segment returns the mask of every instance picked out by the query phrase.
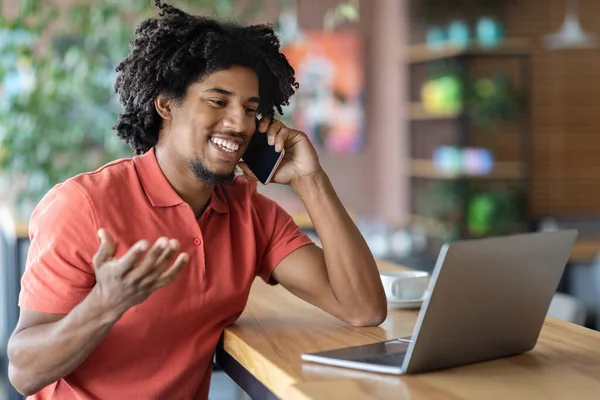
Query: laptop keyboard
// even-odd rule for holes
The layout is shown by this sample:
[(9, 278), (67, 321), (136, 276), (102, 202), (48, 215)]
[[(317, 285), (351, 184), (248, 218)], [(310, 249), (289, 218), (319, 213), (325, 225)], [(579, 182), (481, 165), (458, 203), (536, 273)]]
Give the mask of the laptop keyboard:
[(403, 361), (407, 353), (404, 352), (400, 353), (396, 353), (382, 354), (365, 357), (356, 360), (354, 361), (366, 363), (386, 365), (393, 366), (402, 366)]

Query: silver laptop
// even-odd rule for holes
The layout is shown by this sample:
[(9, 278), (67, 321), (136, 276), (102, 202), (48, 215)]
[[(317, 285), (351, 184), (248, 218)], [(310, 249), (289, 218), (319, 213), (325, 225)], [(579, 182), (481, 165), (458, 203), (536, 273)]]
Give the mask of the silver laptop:
[(437, 370), (520, 354), (530, 350), (535, 346), (552, 298), (557, 288), (577, 236), (577, 230), (561, 230), (552, 232), (531, 233), (499, 237), (457, 241), (442, 247), (431, 278), (429, 292), (422, 305), (412, 336), (370, 344), (301, 355), (303, 360), (331, 365), (392, 374), (409, 374)]

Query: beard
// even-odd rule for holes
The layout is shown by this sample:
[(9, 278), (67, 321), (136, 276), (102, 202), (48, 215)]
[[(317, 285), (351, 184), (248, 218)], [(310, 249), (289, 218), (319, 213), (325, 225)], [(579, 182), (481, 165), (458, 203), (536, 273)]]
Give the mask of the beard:
[(233, 181), (235, 174), (235, 169), (228, 173), (217, 173), (212, 171), (205, 165), (201, 159), (197, 157), (193, 157), (188, 160), (188, 164), (192, 172), (197, 179), (202, 182), (208, 185), (218, 185), (223, 186), (230, 185)]

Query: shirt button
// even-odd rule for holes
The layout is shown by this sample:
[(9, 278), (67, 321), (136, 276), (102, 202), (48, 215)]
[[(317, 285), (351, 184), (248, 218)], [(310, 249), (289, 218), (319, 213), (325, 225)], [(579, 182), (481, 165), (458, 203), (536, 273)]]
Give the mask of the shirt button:
[(200, 246), (201, 244), (202, 243), (200, 238), (194, 238), (193, 243), (196, 246)]

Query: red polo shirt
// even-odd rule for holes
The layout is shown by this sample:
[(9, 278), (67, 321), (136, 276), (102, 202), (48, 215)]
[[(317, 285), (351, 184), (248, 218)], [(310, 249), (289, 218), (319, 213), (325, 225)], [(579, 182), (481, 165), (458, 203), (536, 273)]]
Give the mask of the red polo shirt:
[(179, 239), (182, 250), (190, 254), (190, 262), (173, 283), (155, 292), (145, 301), (127, 311), (101, 343), (74, 372), (34, 395), (32, 399), (205, 399), (208, 395), (214, 349), (224, 328), (236, 321), (245, 306), (252, 283), (257, 275), (269, 283), (271, 273), (281, 260), (299, 247), (312, 243), (281, 207), (256, 191), (256, 185), (239, 176), (231, 186), (216, 187), (205, 213), (197, 221), (191, 208), (175, 192), (163, 174), (152, 150), (144, 155), (111, 163), (94, 172), (76, 176), (53, 188), (40, 203), (33, 214), (30, 225), (31, 244), (19, 302), (20, 307), (50, 313), (66, 313), (83, 300), (95, 284), (92, 259), (99, 245), (97, 231), (101, 226), (111, 232), (117, 243), (117, 257), (121, 256), (138, 240), (145, 239), (152, 243), (161, 236)]

